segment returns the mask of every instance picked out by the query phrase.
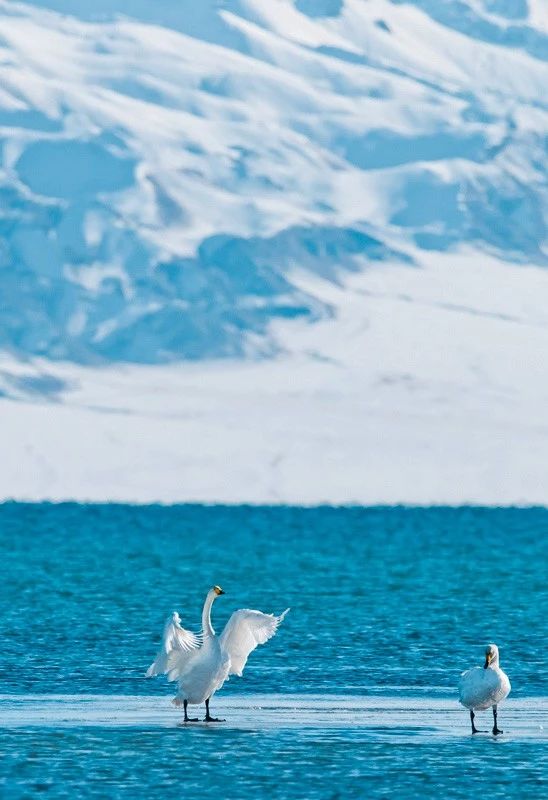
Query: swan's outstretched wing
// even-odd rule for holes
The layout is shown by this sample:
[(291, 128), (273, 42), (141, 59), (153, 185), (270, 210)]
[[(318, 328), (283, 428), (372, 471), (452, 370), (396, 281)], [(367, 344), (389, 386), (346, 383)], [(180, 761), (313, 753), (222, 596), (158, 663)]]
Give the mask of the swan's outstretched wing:
[(263, 613), (259, 611), (247, 609), (242, 609), (233, 613), (220, 636), (221, 647), (229, 654), (231, 663), (229, 674), (241, 676), (249, 655), (258, 645), (263, 644), (275, 635), (278, 627), (290, 609), (286, 609), (280, 616)]
[(181, 657), (188, 655), (201, 645), (200, 639), (193, 633), (183, 628), (180, 623), (180, 618), (177, 612), (174, 612), (166, 621), (163, 633), (162, 646), (155, 659), (146, 672), (146, 677), (150, 677), (168, 672), (174, 667), (176, 661)]

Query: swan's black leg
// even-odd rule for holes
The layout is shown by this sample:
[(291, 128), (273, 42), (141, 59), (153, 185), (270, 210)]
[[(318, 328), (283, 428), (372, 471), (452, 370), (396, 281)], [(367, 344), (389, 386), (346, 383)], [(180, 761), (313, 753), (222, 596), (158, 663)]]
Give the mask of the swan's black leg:
[(209, 706), (209, 702), (210, 698), (207, 698), (205, 702), (206, 708), (206, 712), (205, 721), (208, 722), (222, 722), (226, 721), (224, 719), (214, 718), (210, 715)]
[(198, 718), (189, 718), (188, 715), (187, 709), (188, 705), (188, 701), (185, 699), (183, 703), (184, 711), (184, 721), (187, 722), (199, 722)]
[(503, 733), (503, 730), (499, 729), (497, 725), (497, 707), (496, 703), (493, 707), (493, 712), (494, 726), (492, 731), (493, 735), (498, 735)]
[(476, 734), (477, 733), (482, 732), (475, 727), (474, 719), (475, 717), (473, 709), (470, 709), (470, 717), (472, 728), (472, 734)]

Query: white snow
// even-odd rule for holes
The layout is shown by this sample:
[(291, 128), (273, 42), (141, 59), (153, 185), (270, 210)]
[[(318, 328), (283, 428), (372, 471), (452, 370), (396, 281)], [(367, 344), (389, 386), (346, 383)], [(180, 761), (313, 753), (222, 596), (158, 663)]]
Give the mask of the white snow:
[(548, 503), (548, 310), (548, 240), (546, 3), (530, 0), (525, 14), (512, 1), (350, 0), (313, 4), (296, 0), (94, 0), (38, 0), (24, 3), (0, 1), (0, 427), (4, 456), (0, 465), (0, 498), (281, 503)]
[(548, 33), (548, 6), (545, 2), (545, 0), (528, 0), (529, 14), (529, 21), (532, 26), (547, 33)]
[[(167, 366), (90, 368), (44, 362), (22, 363), (4, 357), (0, 363), (0, 379), (17, 395), (16, 377), (46, 374), (67, 383), (49, 402), (30, 396), (24, 384), (18, 398), (0, 403), (5, 457), (0, 466), (0, 496), (19, 499), (289, 503), (425, 503), (546, 504), (548, 500), (548, 373), (546, 357), (548, 350), (548, 271), (509, 264), (471, 253), (424, 257), (422, 268), (386, 266), (365, 270), (340, 287), (317, 279), (313, 290), (337, 309), (334, 318), (311, 325), (284, 322), (274, 331), (278, 342), (292, 352), (264, 362), (216, 362)], [(295, 275), (296, 282), (310, 280), (307, 275)]]

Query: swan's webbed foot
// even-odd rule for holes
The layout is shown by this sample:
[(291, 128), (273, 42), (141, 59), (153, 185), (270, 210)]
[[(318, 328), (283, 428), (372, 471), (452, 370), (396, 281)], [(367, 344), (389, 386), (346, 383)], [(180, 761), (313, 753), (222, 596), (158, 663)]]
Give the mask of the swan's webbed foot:
[(493, 713), (494, 725), (492, 731), (493, 735), (499, 735), (503, 733), (503, 730), (499, 729), (497, 723), (497, 705), (493, 706)]
[(205, 701), (206, 711), (206, 715), (204, 719), (205, 722), (222, 722), (227, 721), (219, 718), (215, 718), (210, 715), (209, 704), (210, 697)]
[(200, 720), (197, 718), (191, 718), (189, 717), (187, 712), (188, 702), (187, 700), (184, 700), (183, 707), (184, 705), (184, 722), (197, 722)]
[(485, 732), (480, 730), (475, 727), (474, 719), (475, 717), (473, 710), (470, 710), (470, 717), (472, 728), (472, 734), (481, 733)]

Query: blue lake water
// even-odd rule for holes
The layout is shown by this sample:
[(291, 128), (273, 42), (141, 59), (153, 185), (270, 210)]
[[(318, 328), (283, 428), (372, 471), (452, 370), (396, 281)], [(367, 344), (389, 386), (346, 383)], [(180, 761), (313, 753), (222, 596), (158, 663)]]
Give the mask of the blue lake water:
[[(325, 798), (346, 797), (423, 797), (520, 796), (543, 793), (548, 725), (548, 678), (546, 670), (548, 511), (541, 509), (313, 509), (179, 506), (159, 507), (6, 504), (0, 507), (0, 726), (0, 793), (2, 797), (235, 797)], [(163, 679), (146, 680), (143, 676), (158, 647), (164, 617), (176, 608), (186, 626), (198, 628), (204, 594), (216, 582), (228, 592), (214, 604), (213, 622), (219, 631), (235, 608), (250, 607), (278, 613), (292, 606), (276, 637), (251, 655), (243, 679), (232, 678), (212, 702), (212, 710), (227, 720), (218, 726), (180, 726), (181, 714), (169, 704), (175, 689)], [(455, 686), (460, 671), (482, 661), (483, 646), (492, 640), (499, 645), (502, 665), (512, 680), (512, 695), (498, 713), (504, 736), (470, 736), (467, 712), (456, 703)], [(491, 718), (479, 714), (480, 727), (490, 729)]]

